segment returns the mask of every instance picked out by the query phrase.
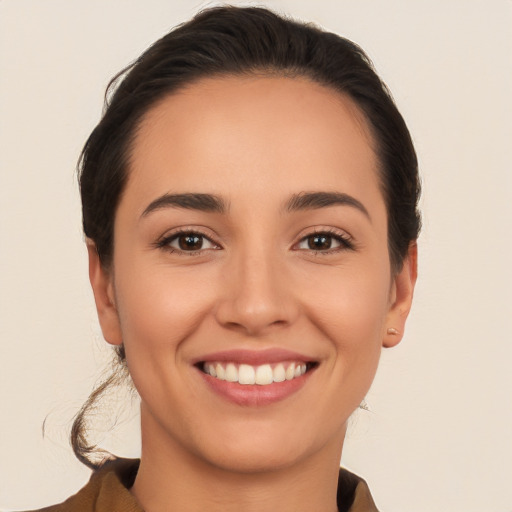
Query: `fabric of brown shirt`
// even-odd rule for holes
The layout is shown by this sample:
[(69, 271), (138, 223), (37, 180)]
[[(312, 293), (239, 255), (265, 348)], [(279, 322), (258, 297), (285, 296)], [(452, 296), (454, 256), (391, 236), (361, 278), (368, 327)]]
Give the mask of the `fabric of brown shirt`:
[[(143, 509), (129, 490), (133, 484), (139, 465), (139, 459), (116, 459), (106, 463), (98, 470), (93, 473), (88, 483), (76, 494), (72, 496), (63, 503), (30, 512), (143, 512)], [(378, 512), (367, 485), (362, 479), (341, 467), (338, 482), (337, 502), (339, 512)]]

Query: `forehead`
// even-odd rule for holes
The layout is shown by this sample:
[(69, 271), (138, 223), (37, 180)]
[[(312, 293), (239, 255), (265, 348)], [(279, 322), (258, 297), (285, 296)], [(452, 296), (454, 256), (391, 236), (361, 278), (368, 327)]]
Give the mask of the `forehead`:
[(303, 78), (264, 76), (224, 76), (202, 80), (164, 98), (148, 112), (140, 124), (132, 149), (128, 188), (150, 201), (155, 194), (167, 192), (205, 192), (228, 195), (245, 191), (267, 195), (296, 187), (296, 193), (305, 190), (333, 190), (370, 187), (374, 195), (378, 188), (377, 164), (371, 135), (363, 115), (350, 98), (332, 89)]

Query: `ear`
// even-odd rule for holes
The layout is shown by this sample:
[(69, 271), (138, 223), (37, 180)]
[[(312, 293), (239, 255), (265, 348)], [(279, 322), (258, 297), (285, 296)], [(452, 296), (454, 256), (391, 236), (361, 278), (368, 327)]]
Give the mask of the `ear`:
[(115, 302), (113, 279), (111, 275), (102, 265), (95, 244), (91, 239), (86, 240), (89, 262), (89, 277), (95, 300), (98, 317), (104, 338), (109, 344), (118, 345), (122, 344), (122, 338), (118, 313)]
[(400, 272), (396, 274), (393, 280), (390, 296), (390, 308), (387, 315), (385, 327), (385, 331), (383, 334), (383, 346), (387, 348), (397, 345), (401, 340), (404, 333), (406, 320), (408, 316), (411, 307), (414, 289), (417, 277), (417, 246), (416, 242), (412, 242), (409, 247), (408, 252)]

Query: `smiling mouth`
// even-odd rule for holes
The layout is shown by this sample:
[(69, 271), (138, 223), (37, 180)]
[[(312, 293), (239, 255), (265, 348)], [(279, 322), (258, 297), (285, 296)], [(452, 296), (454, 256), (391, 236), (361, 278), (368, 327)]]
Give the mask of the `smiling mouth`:
[(317, 366), (317, 362), (290, 361), (270, 364), (263, 364), (255, 366), (247, 364), (239, 364), (235, 362), (203, 361), (196, 365), (202, 372), (220, 381), (224, 381), (246, 385), (267, 386), (274, 383), (279, 383), (298, 379)]

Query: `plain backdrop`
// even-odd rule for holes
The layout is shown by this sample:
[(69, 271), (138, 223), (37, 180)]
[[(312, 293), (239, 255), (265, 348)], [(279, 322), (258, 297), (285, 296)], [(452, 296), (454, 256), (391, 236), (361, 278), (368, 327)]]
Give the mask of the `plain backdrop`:
[[(424, 228), (420, 240), (420, 274), (413, 310), (403, 342), (395, 349), (384, 351), (379, 372), (367, 400), (371, 411), (354, 414), (341, 463), (366, 478), (382, 512), (512, 512), (512, 234), (512, 2), (508, 0), (273, 0), (259, 3), (320, 25), (356, 41), (369, 53), (408, 123), (417, 147), (423, 179)], [(79, 203), (74, 169), (80, 149), (101, 114), (103, 93), (109, 78), (171, 28), (211, 3), (183, 0), (0, 0), (0, 510), (36, 508), (63, 500), (84, 484), (90, 472), (73, 458), (67, 439), (70, 422), (108, 361), (110, 350), (100, 337), (87, 278), (86, 253), (81, 234)], [(104, 437), (104, 444), (122, 455), (138, 455), (137, 406), (126, 409), (118, 428)], [(107, 408), (106, 415), (113, 419), (117, 413)], [(46, 436), (42, 437), (42, 423), (46, 419)]]

